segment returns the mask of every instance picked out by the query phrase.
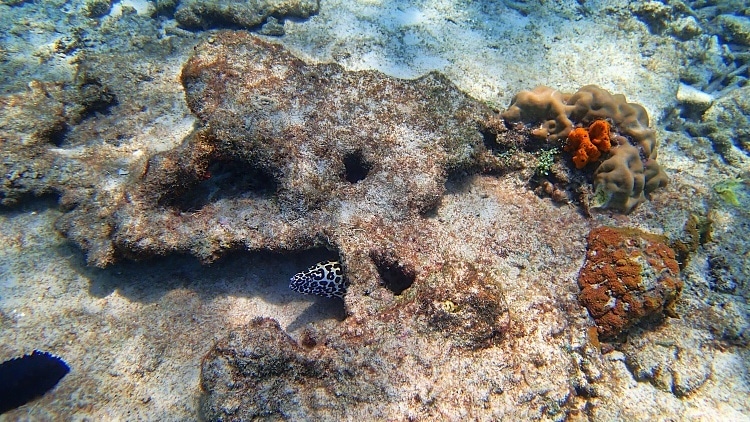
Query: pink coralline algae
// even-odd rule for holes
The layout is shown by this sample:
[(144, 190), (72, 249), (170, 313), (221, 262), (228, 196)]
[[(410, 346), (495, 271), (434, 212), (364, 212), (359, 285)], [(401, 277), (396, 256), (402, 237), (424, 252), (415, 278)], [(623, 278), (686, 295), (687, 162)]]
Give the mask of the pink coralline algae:
[(674, 306), (684, 285), (679, 275), (680, 271), (673, 251), (666, 243), (666, 238), (633, 229), (622, 229), (606, 227), (598, 227), (589, 233), (586, 261), (579, 274), (578, 283), (581, 289), (579, 300), (587, 309), (597, 325), (600, 338), (610, 339), (618, 336), (634, 325), (642, 321), (666, 316), (677, 317)]

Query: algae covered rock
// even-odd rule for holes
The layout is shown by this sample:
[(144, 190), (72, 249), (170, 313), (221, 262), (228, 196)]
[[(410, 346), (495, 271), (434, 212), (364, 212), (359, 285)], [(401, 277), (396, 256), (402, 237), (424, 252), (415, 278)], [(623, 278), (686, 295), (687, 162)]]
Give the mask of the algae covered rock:
[(419, 304), (417, 315), (423, 322), (426, 331), (436, 331), (457, 346), (474, 349), (491, 346), (501, 341), (511, 325), (507, 306), (500, 284), (500, 276), (497, 271), (489, 266), (478, 266), (464, 262), (449, 262), (440, 266), (439, 271), (430, 274), (418, 287), (417, 300)]
[(86, 0), (83, 7), (83, 12), (85, 16), (92, 18), (98, 18), (103, 16), (109, 13), (111, 9), (112, 5), (111, 0)]
[[(302, 403), (309, 403), (313, 398), (324, 399), (323, 392), (333, 393), (325, 389), (327, 382), (324, 377), (328, 368), (325, 360), (309, 358), (306, 351), (284, 332), (276, 321), (268, 318), (257, 318), (241, 330), (235, 331), (218, 343), (203, 360), (201, 371), (201, 388), (208, 393), (201, 405), (201, 410), (211, 421), (229, 417), (233, 420), (251, 420), (265, 415), (282, 414), (288, 418), (303, 419), (312, 412), (289, 395), (307, 398)], [(329, 400), (328, 405), (335, 406), (335, 400)]]
[(750, 46), (750, 17), (744, 16), (739, 16), (732, 14), (721, 14), (716, 19), (716, 23), (723, 31), (722, 35), (728, 42), (745, 46)]
[(746, 116), (750, 115), (750, 85), (730, 91), (727, 95), (715, 101), (711, 107), (703, 114), (702, 119), (704, 129), (717, 150), (728, 163), (738, 165), (744, 161), (750, 153), (750, 119)]
[(261, 40), (243, 31), (226, 31), (198, 45), (181, 74), (189, 108), (199, 118), (201, 127), (177, 148), (150, 156), (120, 202), (104, 213), (93, 201), (85, 201), (60, 219), (57, 227), (88, 251), (90, 263), (103, 267), (123, 256), (137, 258), (185, 251), (208, 263), (235, 249), (291, 251), (308, 249), (319, 244), (326, 234), (361, 217), (378, 215), (390, 223), (433, 210), (443, 194), (448, 174), (475, 166), (475, 156), (486, 150), (477, 122), (492, 112), (484, 105), (466, 95), (437, 73), (413, 80), (399, 80), (374, 71), (348, 72), (336, 64), (308, 65), (281, 47)]
[(257, 27), (263, 24), (270, 18), (290, 17), (305, 18), (317, 13), (319, 8), (318, 0), (183, 0), (179, 5), (175, 13), (175, 18), (182, 27), (193, 29), (203, 29), (215, 27), (239, 27), (249, 29)]
[[(204, 358), (201, 369), (202, 415), (206, 420), (252, 420), (259, 417), (301, 420), (345, 420), (362, 415), (379, 415), (384, 420), (400, 414), (420, 389), (420, 385), (446, 384), (440, 373), (423, 369), (427, 362), (441, 359), (447, 354), (450, 360), (463, 360), (467, 366), (475, 354), (497, 346), (512, 349), (512, 345), (504, 344), (510, 327), (510, 318), (497, 271), (488, 263), (477, 264), (450, 260), (417, 275), (413, 286), (402, 292), (402, 299), (362, 319), (352, 316), (328, 331), (307, 331), (297, 343), (272, 319), (258, 318), (219, 341)], [(409, 347), (404, 347), (403, 338), (408, 338)], [(433, 410), (425, 409), (425, 413), (434, 415)]]
[(0, 185), (0, 205), (15, 206), (23, 197), (57, 193), (76, 188), (81, 182), (81, 163), (71, 160), (57, 145), (71, 125), (77, 124), (92, 112), (108, 108), (116, 99), (109, 89), (103, 86), (97, 81), (88, 81), (78, 84), (67, 84), (32, 81), (27, 92), (0, 96), (0, 149), (4, 158), (2, 164), (3, 181)]

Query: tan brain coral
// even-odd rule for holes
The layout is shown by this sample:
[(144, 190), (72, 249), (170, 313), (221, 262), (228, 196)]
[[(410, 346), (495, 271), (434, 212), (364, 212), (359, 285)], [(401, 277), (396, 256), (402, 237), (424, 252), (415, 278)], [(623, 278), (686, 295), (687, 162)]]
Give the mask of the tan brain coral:
[[(532, 130), (533, 135), (554, 142), (564, 139), (570, 139), (570, 145), (564, 148), (574, 154), (573, 160), (578, 170), (598, 160), (601, 152), (604, 160), (595, 173), (594, 186), (595, 194), (591, 205), (595, 208), (613, 208), (627, 213), (644, 201), (646, 195), (667, 184), (667, 175), (656, 161), (657, 155), (657, 145), (656, 132), (649, 127), (649, 118), (644, 106), (628, 102), (624, 95), (611, 93), (594, 85), (586, 85), (573, 94), (562, 93), (549, 87), (541, 86), (529, 91), (522, 91), (514, 97), (510, 106), (500, 115), (508, 122), (519, 122), (536, 126)], [(584, 139), (580, 130), (574, 128), (590, 125), (587, 135), (589, 145)], [(610, 129), (618, 140), (612, 148), (608, 148)], [(591, 139), (594, 132), (597, 144)]]

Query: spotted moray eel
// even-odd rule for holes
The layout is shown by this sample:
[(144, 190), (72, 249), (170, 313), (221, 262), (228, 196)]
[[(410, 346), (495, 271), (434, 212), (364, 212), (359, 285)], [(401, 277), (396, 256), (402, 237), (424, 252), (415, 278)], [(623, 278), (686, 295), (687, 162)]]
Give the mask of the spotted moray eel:
[(343, 298), (346, 293), (348, 282), (344, 276), (342, 268), (338, 261), (324, 261), (316, 264), (304, 271), (296, 274), (290, 279), (290, 289), (300, 293), (328, 297), (336, 297)]

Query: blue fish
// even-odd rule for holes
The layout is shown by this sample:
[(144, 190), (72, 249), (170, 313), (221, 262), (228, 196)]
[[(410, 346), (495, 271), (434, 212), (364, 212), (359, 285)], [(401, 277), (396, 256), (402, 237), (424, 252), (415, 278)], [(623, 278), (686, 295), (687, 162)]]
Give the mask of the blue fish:
[(36, 350), (31, 354), (8, 360), (0, 364), (0, 414), (21, 406), (43, 395), (54, 387), (70, 370), (68, 364), (61, 358), (50, 353)]

